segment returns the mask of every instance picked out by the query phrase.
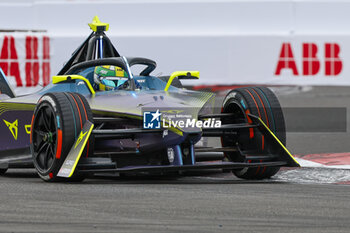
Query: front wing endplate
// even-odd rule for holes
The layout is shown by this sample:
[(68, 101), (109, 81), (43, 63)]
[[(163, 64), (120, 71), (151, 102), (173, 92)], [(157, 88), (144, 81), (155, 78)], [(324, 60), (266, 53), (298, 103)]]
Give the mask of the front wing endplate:
[(59, 177), (61, 177), (68, 178), (72, 176), (78, 163), (82, 153), (91, 134), (94, 126), (94, 124), (89, 121), (87, 121), (84, 125), (82, 131), (81, 131), (79, 136), (74, 143), (71, 149), (57, 175)]
[(260, 118), (251, 114), (249, 114), (254, 123), (259, 124), (259, 130), (266, 136), (268, 141), (274, 145), (274, 146), (282, 148), (280, 156), (282, 157), (282, 159), (288, 162), (288, 166), (293, 167), (300, 167), (300, 165), (295, 159), (293, 156), (283, 144), (276, 136), (266, 125)]

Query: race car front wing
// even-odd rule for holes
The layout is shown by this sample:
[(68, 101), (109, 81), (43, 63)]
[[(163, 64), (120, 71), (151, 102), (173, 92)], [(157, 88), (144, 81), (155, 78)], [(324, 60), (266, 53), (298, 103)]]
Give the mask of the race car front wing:
[[(211, 147), (191, 147), (191, 153), (192, 157), (190, 162), (186, 164), (183, 163), (182, 158), (175, 158), (175, 163), (168, 165), (146, 165), (118, 167), (113, 163), (107, 161), (103, 162), (90, 158), (78, 164), (84, 146), (91, 133), (95, 138), (110, 139), (117, 139), (134, 138), (136, 134), (153, 133), (163, 134), (163, 129), (155, 129), (151, 130), (138, 128), (132, 129), (96, 129), (92, 130), (94, 126), (91, 122), (86, 122), (80, 135), (83, 136), (78, 138), (64, 162), (58, 174), (59, 177), (71, 177), (76, 169), (78, 173), (118, 173), (151, 172), (183, 171), (207, 169), (238, 169), (254, 167), (279, 167), (283, 166), (292, 167), (299, 167), (300, 165), (286, 148), (280, 141), (271, 131), (259, 117), (249, 114), (253, 122), (252, 124), (227, 124), (219, 128), (203, 130), (203, 136), (208, 137), (219, 137), (234, 134), (238, 130), (248, 128), (257, 128), (266, 137), (267, 143), (271, 148), (278, 149), (273, 151), (279, 151), (279, 154), (246, 154), (235, 147), (221, 147), (217, 148)], [(244, 162), (228, 162), (220, 160), (207, 162), (196, 161), (195, 154), (203, 152), (219, 153), (232, 151), (239, 151), (245, 158)], [(120, 152), (108, 152), (108, 154), (118, 155), (137, 154), (137, 151), (124, 151)], [(95, 118), (96, 122), (112, 121), (118, 119), (108, 118)], [(221, 113), (203, 116), (209, 118), (221, 117)], [(81, 146), (76, 147), (80, 142)]]

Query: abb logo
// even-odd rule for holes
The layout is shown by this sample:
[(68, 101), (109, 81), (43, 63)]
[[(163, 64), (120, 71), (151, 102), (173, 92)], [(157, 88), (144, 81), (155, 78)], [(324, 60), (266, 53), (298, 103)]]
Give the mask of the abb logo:
[[(324, 74), (327, 76), (336, 76), (340, 74), (343, 66), (342, 61), (339, 57), (340, 50), (340, 46), (336, 43), (325, 43), (324, 48)], [(321, 62), (317, 56), (318, 48), (315, 43), (302, 43), (302, 75), (315, 75), (319, 73), (321, 65)], [(275, 75), (280, 75), (283, 69), (290, 69), (294, 75), (299, 75), (297, 65), (293, 53), (292, 48), (290, 43), (283, 43), (277, 65)]]
[[(41, 77), (43, 86), (49, 85), (50, 79), (50, 42), (49, 37), (45, 36), (41, 37), (42, 45), (42, 51), (39, 51), (39, 41), (38, 37), (34, 36), (25, 36), (25, 56), (24, 63), (25, 79), (22, 78), (20, 70), (20, 59), (19, 59), (16, 47), (15, 38), (12, 36), (4, 36), (3, 42), (0, 55), (0, 66), (6, 75), (14, 77), (16, 81), (17, 87), (23, 87), (24, 79), (25, 81), (25, 87), (34, 87), (38, 85)], [(38, 54), (42, 56), (40, 60)], [(20, 49), (24, 50), (21, 46)]]

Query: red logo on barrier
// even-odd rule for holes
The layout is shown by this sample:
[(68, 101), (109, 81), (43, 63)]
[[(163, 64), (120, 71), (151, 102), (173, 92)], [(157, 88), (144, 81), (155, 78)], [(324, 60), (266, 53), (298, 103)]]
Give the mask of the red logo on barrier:
[(318, 49), (316, 44), (312, 43), (304, 43), (303, 46), (303, 75), (315, 75), (319, 72), (320, 66), (320, 62), (317, 57), (317, 51)]
[[(5, 36), (4, 38), (3, 45), (1, 50), (0, 59), (1, 59), (0, 66), (3, 70), (6, 76), (7, 75), (14, 76), (16, 80), (17, 84), (18, 88), (19, 87), (23, 86), (20, 74), (17, 53), (15, 46), (15, 41), (13, 37), (11, 36), (9, 37)], [(5, 62), (1, 62), (4, 60), (9, 60)]]
[[(19, 66), (19, 62), (15, 42), (15, 38), (12, 36), (5, 36), (4, 38), (2, 47), (0, 55), (0, 66), (3, 70), (6, 75), (15, 77), (17, 85), (17, 87), (22, 87), (23, 85), (21, 74)], [(26, 53), (25, 60), (25, 78), (27, 87), (33, 87), (39, 85), (40, 71), (40, 62), (38, 54), (39, 41), (38, 37), (34, 36), (27, 36), (25, 40), (25, 49)], [(50, 79), (50, 50), (49, 37), (43, 35), (42, 42), (42, 57), (41, 72), (43, 86), (49, 85)]]
[(340, 47), (338, 44), (332, 43), (334, 44), (328, 43), (326, 43), (325, 46), (325, 75), (329, 75), (327, 76), (334, 75), (339, 75), (342, 69), (342, 62), (340, 58), (339, 57)]
[[(314, 43), (302, 43), (302, 53), (303, 57), (302, 62), (302, 74), (305, 76), (310, 75), (314, 75), (318, 74), (320, 69), (321, 63), (318, 57), (317, 58), (318, 46)], [(340, 50), (340, 46), (335, 43), (325, 43), (324, 49), (325, 53), (324, 55), (325, 75), (328, 76), (335, 76), (340, 74), (342, 70), (342, 61), (339, 57)], [(275, 75), (280, 75), (283, 69), (290, 69), (295, 76), (299, 75), (296, 62), (293, 53), (292, 48), (290, 43), (283, 43), (277, 65)]]

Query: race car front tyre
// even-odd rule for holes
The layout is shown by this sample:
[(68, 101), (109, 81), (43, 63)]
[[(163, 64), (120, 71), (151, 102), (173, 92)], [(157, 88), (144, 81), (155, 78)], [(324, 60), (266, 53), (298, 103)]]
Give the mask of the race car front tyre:
[[(93, 122), (93, 117), (89, 105), (84, 96), (76, 93), (48, 93), (41, 97), (34, 112), (32, 124), (31, 140), (31, 150), (33, 158), (33, 162), (39, 176), (45, 181), (81, 181), (85, 178), (75, 174), (70, 179), (63, 179), (56, 176), (75, 141), (87, 120)], [(90, 139), (85, 148), (82, 156), (87, 156), (93, 152), (93, 140)]]
[[(224, 100), (222, 111), (234, 113), (237, 115), (234, 118), (236, 122), (232, 122), (232, 119), (223, 119), (223, 124), (234, 123), (253, 123), (249, 117), (248, 114), (252, 114), (261, 118), (264, 122), (285, 146), (286, 142), (286, 135), (284, 117), (280, 104), (276, 96), (269, 88), (263, 87), (248, 87), (235, 89), (228, 93)], [(258, 129), (249, 128), (251, 129), (241, 130), (236, 138), (222, 137), (222, 146), (232, 146), (232, 143), (237, 143), (241, 151), (253, 151), (257, 154), (278, 154), (278, 151), (270, 151), (271, 149), (266, 145), (266, 141), (264, 137)], [(262, 179), (269, 178), (276, 174), (279, 170), (279, 167), (264, 167), (250, 168), (246, 168), (239, 170), (233, 170), (233, 172), (237, 177), (245, 179)], [(252, 162), (250, 161), (245, 161), (240, 152), (226, 152), (225, 155), (229, 160), (237, 162)]]

